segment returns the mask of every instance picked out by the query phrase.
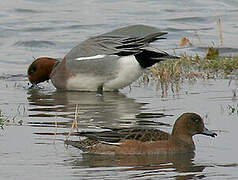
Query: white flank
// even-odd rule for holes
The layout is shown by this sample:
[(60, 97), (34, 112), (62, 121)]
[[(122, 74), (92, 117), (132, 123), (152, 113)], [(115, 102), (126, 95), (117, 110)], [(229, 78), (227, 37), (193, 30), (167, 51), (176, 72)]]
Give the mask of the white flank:
[(143, 70), (140, 66), (134, 55), (130, 55), (132, 56), (126, 56), (122, 57), (118, 60), (119, 62), (119, 63), (117, 78), (116, 78), (104, 83), (104, 89), (107, 90), (119, 89), (124, 87), (130, 84), (140, 77), (142, 75), (143, 71)]
[(100, 59), (105, 57), (107, 55), (94, 55), (96, 56), (82, 57), (77, 58), (74, 60), (85, 60), (96, 59)]

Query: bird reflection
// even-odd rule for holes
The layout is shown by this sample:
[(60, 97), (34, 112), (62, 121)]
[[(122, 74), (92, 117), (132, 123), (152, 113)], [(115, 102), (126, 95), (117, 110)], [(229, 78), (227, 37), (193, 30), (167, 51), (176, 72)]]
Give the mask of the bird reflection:
[[(98, 155), (88, 154), (84, 153), (86, 154), (82, 154), (82, 158), (76, 159), (71, 160), (70, 164), (73, 168), (88, 167), (92, 168), (93, 167), (128, 167), (127, 169), (123, 168), (122, 171), (143, 171), (143, 174), (139, 176), (145, 176), (154, 175), (153, 176), (162, 172), (169, 172), (178, 173), (176, 179), (192, 179), (198, 174), (195, 172), (202, 172), (206, 167), (201, 165), (196, 165), (193, 161), (195, 153), (184, 153), (165, 155), (150, 155), (152, 156), (144, 155), (146, 156), (140, 155), (118, 155), (114, 156)], [(184, 172), (189, 172), (188, 174), (184, 174)]]
[(58, 91), (54, 92), (34, 91), (28, 91), (29, 96), (28, 99), (29, 103), (29, 107), (30, 117), (34, 117), (35, 119), (44, 117), (46, 118), (53, 119), (55, 116), (64, 118), (66, 121), (70, 121), (74, 119), (76, 103), (78, 105), (79, 113), (79, 121), (86, 121), (103, 122), (104, 125), (112, 124), (112, 121), (122, 122), (126, 123), (136, 119), (135, 115), (139, 113), (144, 103), (139, 103), (132, 99), (128, 98), (124, 95), (120, 93), (109, 92), (105, 92), (103, 96), (98, 97), (94, 92), (80, 92)]

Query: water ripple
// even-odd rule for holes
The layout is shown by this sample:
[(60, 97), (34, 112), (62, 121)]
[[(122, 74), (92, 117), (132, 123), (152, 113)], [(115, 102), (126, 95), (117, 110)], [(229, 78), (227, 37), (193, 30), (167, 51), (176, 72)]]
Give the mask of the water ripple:
[(14, 45), (14, 46), (27, 47), (33, 47), (42, 48), (46, 47), (55, 46), (56, 44), (50, 41), (44, 41), (36, 40), (32, 40), (30, 41), (17, 41)]
[(17, 8), (16, 7), (15, 12), (22, 13), (41, 13), (42, 11), (35, 10), (31, 9), (23, 8)]
[(21, 31), (26, 32), (40, 32), (38, 31), (42, 32), (54, 30), (54, 28), (46, 27), (38, 27), (36, 28), (32, 27), (30, 28), (26, 28), (21, 30)]
[(175, 18), (167, 19), (167, 21), (182, 22), (191, 22), (193, 23), (208, 22), (206, 23), (211, 22), (216, 22), (219, 18), (218, 16), (202, 17), (197, 16), (191, 17), (191, 16), (189, 17), (183, 17)]

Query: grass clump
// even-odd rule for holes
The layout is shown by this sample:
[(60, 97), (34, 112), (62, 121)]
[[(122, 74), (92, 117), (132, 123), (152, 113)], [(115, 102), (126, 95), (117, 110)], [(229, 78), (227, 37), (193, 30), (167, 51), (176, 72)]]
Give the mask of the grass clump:
[(228, 105), (227, 107), (229, 114), (238, 114), (238, 104), (234, 105)]
[(213, 48), (209, 48), (207, 55), (203, 58), (197, 56), (191, 57), (193, 56), (182, 56), (180, 59), (170, 60), (159, 63), (155, 66), (151, 68), (152, 77), (157, 78), (161, 82), (165, 83), (166, 82), (171, 82), (182, 81), (186, 79), (194, 80), (198, 78), (226, 78), (230, 75), (238, 75), (238, 56), (232, 57), (219, 57), (219, 52)]
[(3, 128), (9, 125), (12, 125), (19, 126), (23, 125), (23, 120), (20, 120), (16, 121), (16, 116), (12, 117), (8, 117), (4, 116), (2, 111), (0, 108), (0, 128), (3, 129), (5, 129)]
[(198, 56), (182, 56), (181, 58), (177, 59), (164, 61), (152, 67), (150, 72), (143, 77), (146, 79), (151, 79), (155, 80), (159, 83), (160, 87), (163, 91), (167, 91), (170, 86), (172, 91), (176, 90), (178, 91), (181, 83), (185, 80), (195, 81), (198, 79), (203, 79), (230, 78), (228, 77), (237, 78), (238, 76), (238, 56), (232, 57), (231, 56), (227, 57), (220, 57), (218, 50), (213, 48), (209, 48), (206, 56), (202, 58)]
[(9, 120), (3, 117), (3, 114), (1, 110), (0, 111), (0, 126), (2, 130), (4, 128), (4, 124), (5, 126), (8, 122), (9, 124)]

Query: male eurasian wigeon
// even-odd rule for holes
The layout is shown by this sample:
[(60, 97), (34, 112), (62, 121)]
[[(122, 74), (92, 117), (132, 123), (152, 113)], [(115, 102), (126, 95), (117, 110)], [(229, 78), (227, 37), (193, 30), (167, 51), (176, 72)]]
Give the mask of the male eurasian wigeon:
[(184, 113), (177, 119), (175, 123), (171, 134), (155, 129), (132, 128), (120, 129), (111, 129), (111, 131), (97, 132), (79, 132), (80, 137), (85, 135), (86, 139), (79, 141), (74, 141), (66, 140), (65, 143), (76, 147), (80, 149), (85, 152), (95, 154), (114, 154), (112, 155), (121, 154), (128, 155), (137, 154), (146, 155), (159, 154), (182, 153), (194, 152), (195, 146), (192, 137), (197, 134), (203, 134), (209, 136), (214, 137), (218, 134), (208, 130), (204, 125), (202, 118), (198, 114), (192, 113)]
[(130, 84), (140, 76), (146, 68), (151, 66), (158, 62), (168, 59), (177, 58), (157, 49), (150, 46), (150, 43), (159, 39), (166, 39), (160, 36), (167, 34), (166, 32), (159, 32), (158, 28), (142, 25), (134, 25), (118, 29), (98, 36), (92, 37), (82, 42), (71, 50), (64, 58), (62, 61), (57, 60), (52, 58), (44, 57), (36, 59), (33, 63), (31, 63), (28, 69), (28, 77), (30, 82), (34, 85), (47, 80), (51, 79), (52, 82), (57, 89), (87, 91), (114, 91), (124, 87)]

